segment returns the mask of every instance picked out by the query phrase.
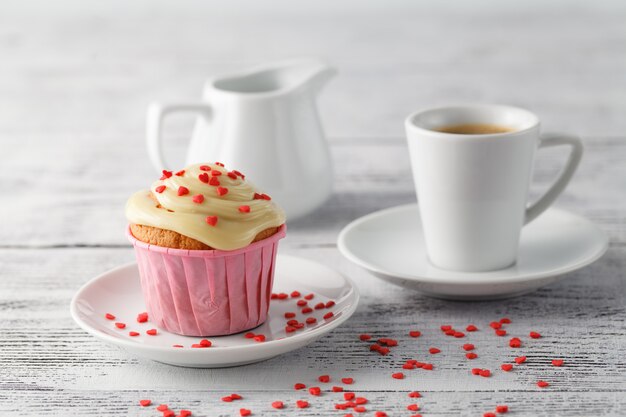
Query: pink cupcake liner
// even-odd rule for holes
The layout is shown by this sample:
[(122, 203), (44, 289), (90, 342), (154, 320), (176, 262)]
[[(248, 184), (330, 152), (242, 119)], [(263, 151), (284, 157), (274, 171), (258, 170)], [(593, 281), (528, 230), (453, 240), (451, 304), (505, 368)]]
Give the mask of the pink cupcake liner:
[(136, 239), (128, 226), (126, 233), (135, 249), (143, 294), (150, 320), (160, 327), (170, 332), (187, 336), (216, 336), (233, 334), (254, 328), (263, 323), (267, 318), (272, 287), (278, 243), (286, 234), (286, 228), (283, 224), (274, 235), (240, 249), (231, 251), (211, 250), (182, 250), (151, 245)]

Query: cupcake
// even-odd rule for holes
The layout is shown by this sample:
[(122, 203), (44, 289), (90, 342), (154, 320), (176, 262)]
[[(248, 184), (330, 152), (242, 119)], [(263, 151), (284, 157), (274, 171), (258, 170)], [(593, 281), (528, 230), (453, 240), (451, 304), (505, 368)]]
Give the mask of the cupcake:
[(143, 293), (150, 318), (157, 325), (171, 332), (188, 336), (213, 336), (233, 334), (254, 328), (266, 321), (271, 292), (278, 241), (285, 236), (285, 214), (268, 196), (259, 191), (237, 170), (227, 171), (221, 163), (191, 165), (178, 172), (163, 171), (163, 176), (151, 185), (151, 189), (139, 191), (131, 196), (126, 205), (126, 216), (129, 222), (127, 235), (135, 249)]

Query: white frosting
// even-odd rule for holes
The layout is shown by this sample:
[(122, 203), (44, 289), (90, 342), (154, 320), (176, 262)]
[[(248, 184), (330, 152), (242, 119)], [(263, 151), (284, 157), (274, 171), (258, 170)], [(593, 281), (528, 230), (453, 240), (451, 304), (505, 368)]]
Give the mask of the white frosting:
[[(235, 174), (216, 164), (197, 164), (186, 167), (181, 176), (176, 173), (165, 173), (161, 179), (153, 183), (150, 190), (142, 190), (132, 195), (126, 203), (126, 217), (130, 223), (151, 226), (174, 231), (204, 243), (213, 248), (223, 250), (235, 250), (249, 245), (258, 233), (266, 229), (282, 225), (285, 221), (284, 212), (272, 201), (261, 197), (259, 192), (241, 175)], [(216, 178), (220, 185), (211, 185), (200, 180), (200, 174), (206, 179)], [(200, 203), (194, 202), (194, 196), (202, 195), (205, 199)], [(179, 187), (185, 187), (189, 192), (179, 196)], [(218, 195), (218, 187), (228, 190), (226, 194)], [(210, 222), (217, 218), (215, 225), (207, 223), (207, 216)], [(222, 175), (215, 175), (218, 171)]]

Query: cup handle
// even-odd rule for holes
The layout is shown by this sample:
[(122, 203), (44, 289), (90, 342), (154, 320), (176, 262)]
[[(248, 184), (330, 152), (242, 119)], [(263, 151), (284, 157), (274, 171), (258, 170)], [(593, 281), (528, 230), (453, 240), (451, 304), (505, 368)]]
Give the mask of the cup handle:
[(212, 114), (210, 105), (203, 103), (185, 103), (169, 104), (151, 103), (148, 108), (147, 117), (147, 143), (148, 153), (152, 163), (159, 173), (164, 169), (169, 169), (163, 157), (162, 136), (162, 129), (164, 118), (169, 114), (176, 112), (193, 112), (209, 120)]
[(555, 182), (546, 192), (546, 193), (533, 204), (526, 209), (525, 224), (530, 223), (553, 204), (553, 203), (566, 187), (576, 170), (581, 160), (583, 153), (583, 145), (579, 137), (571, 135), (561, 134), (546, 134), (541, 135), (539, 148), (543, 148), (567, 145), (571, 147), (571, 151), (565, 166)]

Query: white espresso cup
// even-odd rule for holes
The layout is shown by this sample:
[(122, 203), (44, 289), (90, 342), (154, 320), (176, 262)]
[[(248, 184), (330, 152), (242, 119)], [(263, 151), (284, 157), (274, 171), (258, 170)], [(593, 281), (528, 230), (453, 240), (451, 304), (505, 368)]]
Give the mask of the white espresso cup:
[[(409, 151), (429, 260), (434, 265), (444, 269), (473, 272), (496, 270), (508, 267), (515, 263), (518, 251), (521, 228), (536, 218), (551, 205), (568, 184), (582, 157), (583, 147), (579, 137), (560, 134), (541, 134), (538, 116), (524, 109), (499, 105), (465, 105), (429, 109), (411, 114), (405, 121)], [(571, 149), (568, 161), (554, 184), (532, 206), (527, 204), (534, 157), (536, 148), (553, 147), (567, 144)], [(509, 130), (499, 133), (445, 133), (440, 129), (452, 130), (463, 125), (496, 125)]]

